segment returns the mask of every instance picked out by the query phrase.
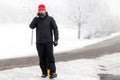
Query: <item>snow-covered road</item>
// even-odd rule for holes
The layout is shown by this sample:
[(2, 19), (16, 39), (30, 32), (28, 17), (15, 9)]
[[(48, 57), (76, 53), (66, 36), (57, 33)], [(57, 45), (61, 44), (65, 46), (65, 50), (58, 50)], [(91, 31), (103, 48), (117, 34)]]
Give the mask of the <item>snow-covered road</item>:
[[(94, 59), (82, 59), (76, 60), (65, 62), (60, 62), (56, 63), (57, 67), (58, 79), (63, 80), (100, 80), (100, 78), (98, 74), (109, 74), (120, 75), (120, 57), (119, 59), (120, 53), (115, 53), (111, 55), (107, 55)], [(40, 80), (41, 70), (40, 72), (39, 66), (33, 66), (31, 67), (18, 68), (2, 71), (0, 71), (0, 80)]]

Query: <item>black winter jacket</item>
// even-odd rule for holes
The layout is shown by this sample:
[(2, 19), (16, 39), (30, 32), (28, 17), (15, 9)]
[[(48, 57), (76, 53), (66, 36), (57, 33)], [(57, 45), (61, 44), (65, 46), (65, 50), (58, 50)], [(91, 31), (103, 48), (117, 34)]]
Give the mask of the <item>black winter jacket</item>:
[(36, 43), (42, 43), (53, 42), (53, 32), (54, 34), (54, 40), (58, 40), (59, 36), (58, 32), (58, 28), (54, 19), (52, 19), (54, 18), (50, 16), (46, 13), (47, 14), (43, 17), (35, 17), (31, 23), (30, 26), (31, 30), (32, 29), (36, 28)]

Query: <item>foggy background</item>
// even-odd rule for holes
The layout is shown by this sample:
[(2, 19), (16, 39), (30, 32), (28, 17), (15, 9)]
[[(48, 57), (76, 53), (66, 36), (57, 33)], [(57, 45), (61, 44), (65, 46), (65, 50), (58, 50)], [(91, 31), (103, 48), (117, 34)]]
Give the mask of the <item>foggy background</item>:
[(59, 45), (55, 48), (55, 52), (58, 52), (67, 51), (79, 48), (98, 42), (103, 38), (109, 37), (113, 33), (119, 32), (120, 30), (120, 9), (119, 11), (120, 4), (119, 6), (120, 2), (119, 0), (1, 0), (0, 3), (0, 59), (28, 56), (30, 56), (37, 55), (35, 43), (36, 41), (35, 35), (35, 31), (34, 29), (33, 38), (33, 45), (31, 45), (31, 39), (32, 31), (29, 27), (29, 25), (33, 19), (36, 15), (38, 10), (38, 5), (42, 3), (46, 5), (46, 8), (49, 15), (54, 17), (58, 26), (59, 34)]
[[(119, 25), (120, 19), (119, 3), (120, 1), (118, 0), (58, 0), (60, 1), (56, 0), (2, 0), (4, 1), (0, 1), (0, 24), (6, 24), (13, 23), (18, 24), (23, 23), (28, 24), (32, 21), (33, 17), (35, 17), (37, 13), (37, 8), (39, 4), (43, 3), (46, 5), (49, 15), (53, 16), (57, 22), (57, 24), (72, 25), (71, 28), (76, 29), (77, 29), (78, 24), (81, 23), (81, 27), (80, 32), (81, 30), (81, 36), (84, 38), (100, 37), (109, 35), (114, 32), (118, 32), (120, 28), (120, 23)], [(1, 25), (0, 27), (2, 27)]]

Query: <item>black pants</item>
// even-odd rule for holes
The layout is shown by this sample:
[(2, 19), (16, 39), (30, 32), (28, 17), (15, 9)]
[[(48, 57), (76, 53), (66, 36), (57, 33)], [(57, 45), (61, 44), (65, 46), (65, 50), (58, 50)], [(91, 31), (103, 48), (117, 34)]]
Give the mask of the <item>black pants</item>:
[(40, 44), (37, 43), (36, 45), (38, 53), (39, 59), (39, 64), (42, 71), (42, 74), (47, 74), (47, 69), (50, 69), (50, 74), (56, 73), (55, 59), (53, 53), (53, 44), (52, 43), (48, 43)]

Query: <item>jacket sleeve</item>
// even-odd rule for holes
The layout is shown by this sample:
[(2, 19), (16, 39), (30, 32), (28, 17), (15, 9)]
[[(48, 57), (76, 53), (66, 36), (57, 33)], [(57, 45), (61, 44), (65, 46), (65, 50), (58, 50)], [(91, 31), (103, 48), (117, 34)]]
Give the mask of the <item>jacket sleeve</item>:
[(32, 21), (29, 27), (32, 29), (36, 28), (37, 26), (38, 18), (36, 16)]
[(51, 23), (52, 29), (53, 27), (54, 36), (54, 40), (56, 40), (56, 42), (59, 38), (59, 34), (57, 25), (54, 19), (55, 18), (52, 18)]

